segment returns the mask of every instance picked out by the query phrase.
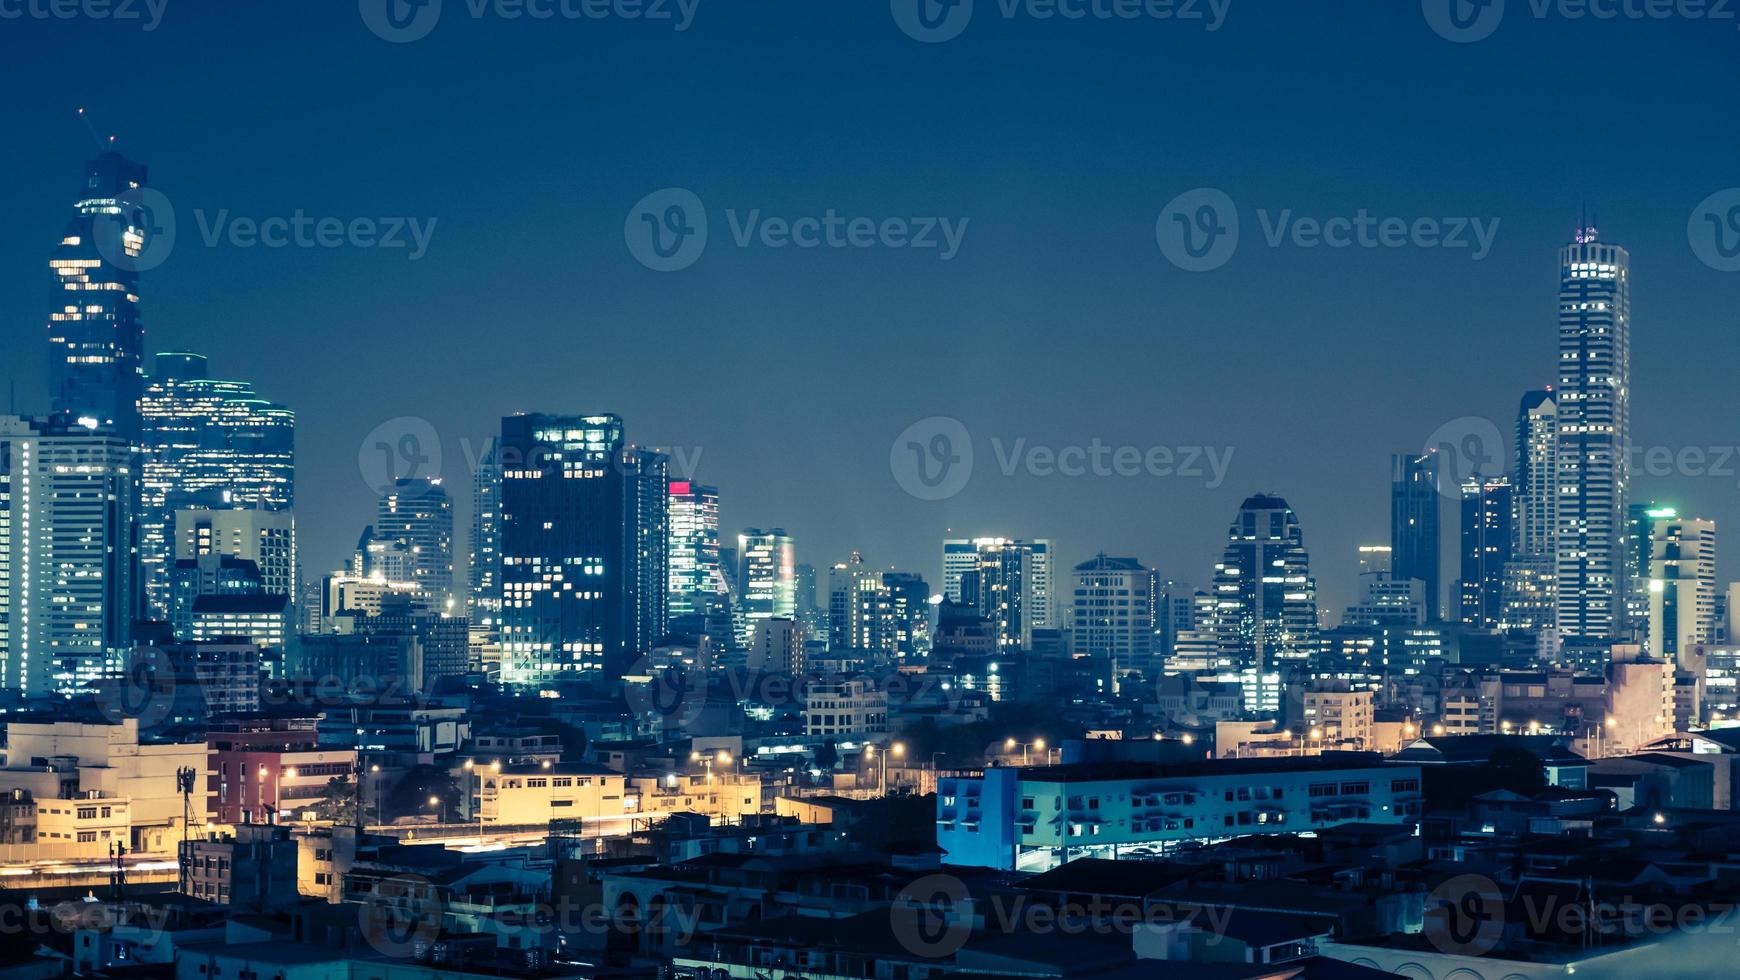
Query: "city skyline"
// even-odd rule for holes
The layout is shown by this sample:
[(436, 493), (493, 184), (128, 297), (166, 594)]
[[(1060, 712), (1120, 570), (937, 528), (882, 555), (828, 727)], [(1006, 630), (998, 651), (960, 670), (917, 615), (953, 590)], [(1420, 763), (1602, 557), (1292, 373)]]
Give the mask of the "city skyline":
[[(1398, 94), (1347, 91), (1353, 71), (1314, 63), (1301, 88), (1348, 95), (1347, 119), (1375, 112), (1414, 129), (1492, 109), (1505, 79), (1467, 70), (1471, 53), (1436, 37), (1411, 9), (1343, 22), (1267, 10), (1231, 20), (1216, 36), (991, 22), (934, 51), (858, 13), (805, 11), (800, 25), (906, 69), (877, 95), (920, 112), (919, 133), (897, 132), (879, 102), (847, 101), (822, 135), (844, 147), (857, 126), (895, 140), (908, 156), (804, 185), (735, 176), (807, 141), (785, 132), (765, 147), (714, 124), (697, 128), (742, 166), (706, 164), (631, 108), (596, 110), (634, 133), (598, 161), (572, 164), (589, 191), (559, 223), (528, 207), (551, 184), (557, 144), (512, 112), (494, 127), (462, 100), (451, 123), (389, 73), (397, 52), (351, 20), (284, 22), (280, 45), (328, 29), (336, 63), (371, 81), (358, 116), (385, 133), (479, 124), (519, 157), (484, 194), (496, 214), (438, 187), (451, 163), (386, 182), (387, 158), (367, 140), (347, 182), (326, 182), (327, 144), (292, 142), (255, 114), (235, 113), (221, 141), (160, 110), (192, 82), (177, 74), (5, 111), (37, 153), (4, 161), (6, 185), (29, 191), (0, 243), (0, 314), (20, 325), (40, 324), (43, 248), (67, 221), (69, 186), (92, 147), (71, 107), (76, 97), (176, 204), (181, 241), (167, 263), (144, 274), (145, 353), (193, 349), (298, 414), (298, 517), (309, 571), (340, 564), (374, 498), (356, 462), (372, 429), (401, 417), (426, 419), (441, 438), (449, 487), (467, 487), (466, 459), (511, 411), (615, 412), (637, 443), (686, 449), (697, 481), (720, 487), (722, 533), (780, 525), (796, 537), (800, 562), (825, 567), (857, 550), (873, 565), (935, 575), (935, 542), (951, 536), (1051, 537), (1071, 565), (1098, 552), (1134, 556), (1166, 577), (1205, 585), (1221, 545), (1216, 528), (1252, 493), (1286, 496), (1309, 535), (1325, 609), (1357, 601), (1355, 547), (1383, 540), (1386, 457), (1420, 450), (1444, 424), (1483, 417), (1508, 434), (1519, 393), (1553, 384), (1553, 256), (1587, 208), (1633, 256), (1638, 279), (1635, 431), (1640, 446), (1711, 450), (1740, 441), (1724, 418), (1718, 360), (1683, 356), (1720, 338), (1737, 284), (1700, 262), (1686, 241), (1686, 214), (1726, 183), (1703, 141), (1669, 165), (1629, 144), (1584, 156), (1548, 136), (1517, 132), (1505, 147), (1395, 139), (1288, 121), (1283, 106), (1257, 107), (1257, 136), (1230, 133), (1214, 113), (1252, 91), (1235, 69), (1278, 50), (1284, 35), (1382, 37), (1396, 49), (1374, 55), (1468, 78), (1456, 94), (1426, 90), (1415, 122)], [(1145, 118), (1216, 134), (1233, 156), (1170, 149), (1159, 126), (1094, 141), (1109, 182), (1093, 192), (1065, 184), (1077, 207), (1047, 203), (1057, 181), (1013, 176), (987, 191), (937, 169), (977, 128), (938, 129), (964, 99), (992, 97), (997, 119), (1052, 117), (1049, 94), (1018, 88), (1026, 102), (1009, 102), (1015, 44), (1042, 39), (1063, 56), (1093, 44), (1161, 52), (1218, 83), (1211, 103), (1144, 108)], [(962, 252), (948, 263), (883, 252), (835, 254), (732, 248), (725, 210), (972, 216)], [(1485, 260), (1422, 249), (1337, 251), (1266, 247), (1261, 214), (1351, 215), (1363, 207), (1378, 215), (1490, 215), (1504, 220)], [(207, 247), (201, 236), (227, 207), (228, 217), (405, 215), (439, 219), (428, 254), (414, 263), (388, 251)], [(1002, 476), (999, 450), (1086, 445), (1096, 438), (1112, 446), (1233, 448), (1226, 479)], [(1518, 20), (1482, 46), (1540, 55), (1523, 73), (1542, 80), (1582, 57), (1664, 63), (1672, 46), (1714, 44), (1696, 25), (1546, 26)], [(689, 187), (714, 210), (715, 244), (695, 267), (663, 276), (641, 267), (623, 246), (622, 222), (640, 198), (664, 186)], [(1227, 267), (1196, 275), (1176, 269), (1153, 244), (1154, 216), (1172, 197), (1198, 186), (1223, 187), (1243, 208), (1245, 243)], [(913, 500), (889, 474), (888, 449), (906, 426), (933, 415), (960, 419), (979, 452), (973, 482), (944, 502)], [(1641, 476), (1632, 491), (1726, 525), (1740, 519), (1739, 478)], [(694, 124), (728, 97), (681, 84), (720, 55), (675, 38), (697, 60), (633, 103)], [(1692, 106), (1643, 107), (1639, 93), (1610, 94), (1644, 146), (1684, 148)], [(869, 332), (897, 355), (852, 365), (863, 393), (850, 413), (835, 410), (833, 337)], [(3, 348), (20, 411), (46, 408), (38, 330), (9, 331)], [(663, 398), (599, 363), (600, 359), (703, 379), (717, 395), (689, 404)], [(583, 284), (555, 321), (509, 298), (505, 320), (486, 297), (541, 294), (547, 277)], [(1292, 370), (1318, 377), (1359, 369), (1357, 385), (1307, 383), (1313, 413), (1276, 427)], [(472, 51), (488, 25), (445, 24), (416, 50), (438, 56)], [(622, 44), (589, 73), (674, 40), (624, 25), (598, 25)], [(727, 392), (770, 357), (798, 380), (746, 401)], [(280, 121), (307, 133), (325, 78), (308, 91), (283, 94)], [(150, 40), (171, 50), (210, 42), (215, 26), (168, 21)], [(1077, 162), (1053, 140), (1004, 135), (993, 145), (1061, 165)], [(1390, 329), (1418, 354), (1420, 369), (1372, 372)], [(747, 130), (810, 101), (794, 95), (726, 113)], [(1242, 369), (1276, 387), (1250, 394), (1248, 413), (1218, 409)], [(1234, 162), (1285, 142), (1300, 165), (1285, 175)], [(1100, 266), (1092, 277), (1046, 256), (1052, 241), (1076, 241)], [(766, 27), (768, 19), (721, 14), (694, 27), (732, 36)], [(1110, 388), (1123, 392), (1118, 412), (1052, 408)], [(223, 163), (268, 147), (258, 185)], [(1715, 85), (1736, 70), (1683, 58), (1683, 68)], [(575, 37), (554, 28), (515, 39), (555, 50)], [(1460, 300), (1440, 310), (1418, 304), (1417, 283)], [(396, 324), (413, 319), (431, 342), (406, 345)], [(131, 36), (97, 29), (87, 42), (98, 51)], [(1296, 299), (1287, 316), (1260, 299), (1278, 289)], [(953, 371), (960, 382), (943, 388), (908, 379)], [(1126, 74), (1106, 61), (1091, 78), (1110, 86)], [(1539, 95), (1502, 118), (1549, 111)], [(480, 329), (513, 341), (474, 350)], [(469, 495), (456, 491), (455, 519), (468, 525)], [(940, 77), (959, 85), (918, 99)], [(1057, 398), (1021, 397), (1033, 382)], [(97, 58), (92, 89), (111, 71)], [(30, 71), (30, 52), (6, 70)], [(781, 68), (808, 63), (785, 51)]]

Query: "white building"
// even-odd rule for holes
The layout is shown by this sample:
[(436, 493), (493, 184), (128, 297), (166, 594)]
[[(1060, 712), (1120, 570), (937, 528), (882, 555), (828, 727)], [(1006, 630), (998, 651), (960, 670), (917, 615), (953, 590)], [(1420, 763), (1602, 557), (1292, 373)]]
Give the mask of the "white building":
[(805, 666), (805, 642), (802, 624), (795, 619), (779, 617), (760, 620), (754, 624), (747, 653), (747, 665), (749, 670), (795, 675), (803, 673)]
[(859, 678), (819, 681), (804, 687), (805, 734), (809, 737), (840, 736), (863, 736), (887, 733), (888, 705), (887, 691), (879, 688), (871, 680)]
[(1682, 670), (1688, 669), (1699, 648), (1715, 641), (1717, 589), (1716, 573), (1716, 529), (1713, 521), (1681, 518), (1675, 515), (1658, 517), (1652, 521), (1651, 561), (1649, 567), (1649, 639), (1647, 650), (1655, 656), (1676, 662)]
[[(111, 819), (124, 810), (132, 831), (128, 847), (139, 853), (173, 854), (181, 837), (184, 820), (184, 799), (178, 785), (177, 772), (191, 769), (194, 788), (206, 786), (206, 742), (157, 742), (141, 739), (136, 718), (127, 718), (115, 723), (86, 723), (67, 721), (12, 721), (7, 724), (7, 748), (0, 772), (0, 791), (17, 788), (29, 791), (41, 807), (57, 800), (81, 801), (85, 807), (112, 807)], [(192, 809), (194, 823), (204, 823), (203, 798), (197, 798)]]
[(252, 561), (259, 569), (265, 593), (296, 597), (299, 572), (294, 515), (288, 510), (226, 509), (179, 509), (174, 516), (176, 560), (192, 559), (207, 555), (222, 555)]
[(1116, 558), (1101, 554), (1075, 566), (1071, 622), (1073, 652), (1112, 657), (1120, 668), (1149, 666), (1154, 657), (1157, 601), (1155, 573), (1132, 558)]
[(130, 625), (138, 612), (131, 535), (139, 482), (132, 452), (124, 440), (80, 426), (0, 415), (0, 662), (0, 685), (33, 696), (90, 691), (97, 679), (118, 669), (129, 644)]

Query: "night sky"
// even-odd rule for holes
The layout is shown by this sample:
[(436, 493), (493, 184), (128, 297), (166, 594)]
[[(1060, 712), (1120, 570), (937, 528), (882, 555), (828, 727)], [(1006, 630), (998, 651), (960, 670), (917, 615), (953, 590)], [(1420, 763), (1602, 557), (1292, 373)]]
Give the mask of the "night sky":
[[(1298, 511), (1328, 608), (1353, 599), (1356, 545), (1388, 540), (1388, 460), (1460, 417), (1490, 417), (1508, 436), (1520, 394), (1551, 382), (1556, 357), (1555, 254), (1586, 204), (1633, 258), (1634, 437), (1664, 448), (1740, 446), (1734, 373), (1740, 277), (1701, 263), (1688, 240), (1688, 218), (1708, 194), (1740, 184), (1740, 33), (1735, 20), (1573, 20), (1516, 0), (1491, 38), (1460, 45), (1435, 34), (1414, 0), (1233, 2), (1218, 31), (1178, 20), (1012, 19), (984, 0), (959, 38), (929, 45), (905, 35), (882, 0), (702, 0), (688, 31), (639, 20), (473, 18), (464, 0), (450, 0), (425, 39), (388, 44), (350, 2), (168, 3), (160, 24), (0, 18), (1, 362), (24, 412), (44, 410), (46, 267), (94, 143), (73, 110), (82, 104), (175, 205), (177, 245), (143, 289), (149, 350), (193, 349), (299, 413), (298, 511), (309, 575), (342, 562), (373, 507), (357, 456), (369, 432), (397, 417), (425, 418), (440, 434), (463, 541), (470, 506), (466, 458), (510, 411), (618, 412), (636, 442), (700, 453), (694, 477), (722, 488), (724, 531), (781, 524), (797, 536), (799, 560), (824, 566), (859, 548), (868, 562), (937, 574), (946, 532), (1053, 538), (1070, 564), (1104, 549), (1205, 586), (1238, 502), (1257, 490), (1282, 493)], [(1363, 208), (1375, 217), (1498, 219), (1490, 255), (1443, 248), (1268, 248), (1258, 214), (1349, 218)], [(794, 219), (831, 210), (848, 217), (968, 219), (956, 256), (937, 249), (737, 247), (727, 212)], [(1002, 476), (994, 442), (1059, 447), (1233, 447), (1225, 483), (1190, 477)], [(434, 218), (426, 256), (404, 249), (207, 246), (201, 231), (227, 217)], [(890, 447), (904, 428), (931, 415), (958, 418), (973, 435), (976, 467), (964, 492), (938, 503), (907, 495), (890, 472)], [(1241, 246), (1225, 267), (1199, 274), (1174, 267), (1156, 244), (1156, 217), (1175, 195), (1218, 187), (1240, 208)], [(651, 272), (625, 246), (625, 222), (644, 195), (684, 187), (706, 203), (711, 238), (698, 263), (677, 273)], [(1640, 479), (1638, 491), (1740, 529), (1740, 457), (1721, 474)], [(1740, 545), (1728, 545), (1723, 577), (1740, 578)]]

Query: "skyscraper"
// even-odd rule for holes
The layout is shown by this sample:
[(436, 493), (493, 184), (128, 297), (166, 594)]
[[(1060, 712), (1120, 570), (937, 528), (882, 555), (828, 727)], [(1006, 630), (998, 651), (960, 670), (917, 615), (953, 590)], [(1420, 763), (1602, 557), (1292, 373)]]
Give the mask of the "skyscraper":
[(1220, 659), (1260, 676), (1271, 673), (1282, 661), (1307, 659), (1314, 650), (1317, 627), (1316, 587), (1298, 518), (1283, 498), (1261, 493), (1245, 499), (1229, 530), (1227, 547), (1214, 572), (1215, 628)]
[(1504, 572), (1499, 628), (1536, 633), (1553, 628), (1556, 617), (1556, 501), (1558, 494), (1558, 410), (1554, 394), (1550, 389), (1527, 392), (1520, 403), (1516, 426), (1516, 455), (1513, 495), (1512, 554)]
[(747, 647), (757, 621), (772, 618), (794, 618), (797, 611), (795, 546), (793, 539), (782, 527), (766, 530), (750, 528), (739, 534), (737, 552), (739, 569), (737, 576), (740, 633), (739, 645)]
[(1052, 561), (1054, 546), (1050, 539), (1019, 540), (991, 537), (972, 539), (946, 539), (943, 543), (943, 595), (951, 602), (962, 603), (962, 581), (965, 574), (975, 571), (979, 567), (981, 551), (1015, 545), (1021, 546), (1029, 552), (1030, 590), (1026, 600), (1031, 628), (1052, 628), (1054, 624), (1054, 601)]
[(1428, 621), (1436, 621), (1440, 618), (1441, 578), (1439, 528), (1439, 459), (1433, 451), (1422, 454), (1398, 455), (1392, 458), (1391, 496), (1392, 570), (1396, 579), (1420, 581), (1424, 587)]
[(1501, 623), (1506, 563), (1510, 560), (1512, 543), (1513, 489), (1508, 478), (1500, 476), (1481, 478), (1471, 476), (1463, 483), (1461, 503), (1459, 608), (1461, 623), (1480, 629), (1497, 629)]
[(540, 683), (570, 671), (602, 671), (606, 677), (618, 677), (666, 631), (668, 590), (668, 457), (626, 444), (622, 419), (614, 415), (564, 416), (533, 414), (504, 417), (501, 432), (503, 586), (502, 647), (504, 681), (515, 684)]
[[(206, 357), (192, 353), (162, 353), (155, 356), (154, 371), (139, 400), (141, 439), (140, 564), (149, 612), (160, 619), (167, 610), (170, 565), (175, 549), (174, 515), (177, 509), (202, 505), (224, 508), (250, 508), (275, 512), (292, 510), (294, 503), (294, 412), (260, 398), (249, 383), (209, 378)], [(295, 597), (294, 586), (281, 593)]]
[(410, 552), (410, 579), (424, 589), (440, 612), (451, 615), (460, 612), (453, 591), (454, 574), (453, 543), (454, 528), (452, 499), (438, 478), (399, 478), (378, 499), (374, 534), (376, 539), (401, 542)]
[(498, 441), (490, 437), (478, 461), (473, 477), (472, 519), (468, 559), (469, 616), (473, 630), (488, 636), (497, 630), (502, 606), (501, 581), (502, 558), (501, 525), (501, 469)]
[(898, 630), (893, 615), (892, 597), (881, 573), (865, 565), (860, 554), (854, 551), (848, 561), (832, 566), (829, 576), (829, 646), (831, 651), (859, 653), (892, 659), (896, 650)]
[(1619, 635), (1634, 643), (1646, 643), (1651, 635), (1651, 611), (1652, 563), (1655, 552), (1656, 525), (1658, 520), (1677, 518), (1677, 510), (1653, 501), (1629, 503), (1621, 541), (1623, 560), (1625, 587), (1622, 603), (1622, 621)]
[(82, 425), (67, 425), (63, 417), (42, 420), (0, 415), (0, 654), (5, 658), (0, 685), (34, 697), (88, 691), (98, 679), (119, 669), (130, 644), (130, 626), (137, 613), (134, 505), (139, 491), (131, 444), (119, 436)]
[(1682, 670), (1697, 663), (1698, 648), (1713, 643), (1716, 624), (1716, 527), (1712, 521), (1682, 518), (1671, 508), (1659, 508), (1655, 513), (1651, 538), (1651, 559), (1647, 570), (1650, 611), (1647, 652), (1654, 657), (1677, 663)]
[(1630, 352), (1630, 302), (1629, 255), (1623, 247), (1600, 241), (1596, 229), (1585, 224), (1559, 253), (1559, 369), (1556, 393), (1558, 424), (1556, 523), (1557, 626), (1561, 637), (1600, 640), (1619, 635), (1624, 594), (1622, 540), (1629, 493)]
[(147, 169), (115, 152), (103, 152), (87, 164), (74, 215), (49, 263), (53, 279), (49, 319), (49, 389), (54, 413), (71, 423), (84, 418), (132, 443), (139, 434), (138, 400), (140, 396), (143, 338), (138, 267), (155, 219), (140, 210), (135, 194), (146, 185)]
[(724, 597), (724, 580), (720, 566), (719, 515), (719, 494), (717, 488), (686, 481), (671, 481), (669, 486), (670, 532), (669, 614), (671, 618), (709, 615)]
[(1071, 628), (1073, 650), (1113, 658), (1119, 668), (1149, 669), (1154, 666), (1155, 618), (1158, 603), (1156, 574), (1133, 558), (1110, 557), (1101, 554), (1075, 566)]

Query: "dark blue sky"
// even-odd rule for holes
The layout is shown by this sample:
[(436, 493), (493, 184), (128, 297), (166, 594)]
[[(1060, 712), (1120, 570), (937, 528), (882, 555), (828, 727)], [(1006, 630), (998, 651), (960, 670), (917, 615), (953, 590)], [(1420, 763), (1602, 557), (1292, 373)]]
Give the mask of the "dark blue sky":
[[(47, 260), (92, 145), (72, 109), (85, 104), (175, 204), (179, 242), (144, 290), (150, 349), (195, 349), (300, 413), (298, 502), (310, 573), (338, 563), (373, 510), (356, 458), (366, 433), (396, 416), (427, 418), (443, 436), (447, 474), (466, 512), (465, 450), (511, 410), (620, 412), (637, 442), (701, 451), (696, 477), (722, 487), (726, 530), (782, 523), (798, 536), (800, 560), (824, 565), (859, 547), (868, 561), (936, 572), (944, 530), (1054, 537), (1070, 562), (1105, 549), (1204, 584), (1238, 501), (1259, 489), (1285, 494), (1300, 515), (1328, 606), (1352, 599), (1355, 545), (1387, 538), (1387, 459), (1461, 416), (1489, 416), (1507, 432), (1521, 391), (1551, 381), (1556, 345), (1554, 253), (1586, 200), (1634, 259), (1635, 436), (1670, 449), (1740, 445), (1733, 372), (1740, 274), (1714, 272), (1692, 253), (1686, 222), (1701, 199), (1740, 182), (1732, 97), (1740, 88), (1740, 34), (1734, 22), (1539, 19), (1519, 0), (1490, 39), (1455, 45), (1434, 33), (1412, 0), (1333, 3), (1235, 1), (1218, 32), (1173, 21), (1007, 19), (987, 0), (956, 40), (922, 45), (897, 29), (886, 2), (702, 1), (690, 30), (630, 21), (475, 19), (455, 0), (426, 39), (391, 45), (368, 31), (354, 2), (225, 4), (170, 0), (158, 29), (86, 20), (0, 20), (0, 180), (8, 219), (0, 233), (0, 357), (26, 411), (42, 407)], [(944, 263), (933, 250), (736, 248), (725, 211), (795, 218), (833, 209), (847, 216), (968, 218), (959, 255)], [(1499, 219), (1490, 256), (1443, 249), (1267, 248), (1257, 213), (1350, 217), (1362, 208), (1377, 216)], [(1001, 476), (991, 439), (1007, 444), (1234, 447), (1228, 479)], [(207, 247), (198, 222), (230, 217), (435, 218), (427, 256), (409, 262), (406, 250)], [(915, 419), (957, 417), (974, 436), (978, 467), (965, 491), (942, 503), (914, 500), (890, 475), (890, 443)], [(1156, 215), (1183, 190), (1219, 187), (1240, 207), (1243, 243), (1224, 268), (1193, 274), (1170, 265), (1155, 243)], [(624, 247), (624, 220), (640, 197), (676, 185), (704, 200), (713, 228), (702, 260), (680, 273), (649, 272)], [(1640, 489), (1740, 528), (1740, 459), (1723, 475), (1641, 480)]]

